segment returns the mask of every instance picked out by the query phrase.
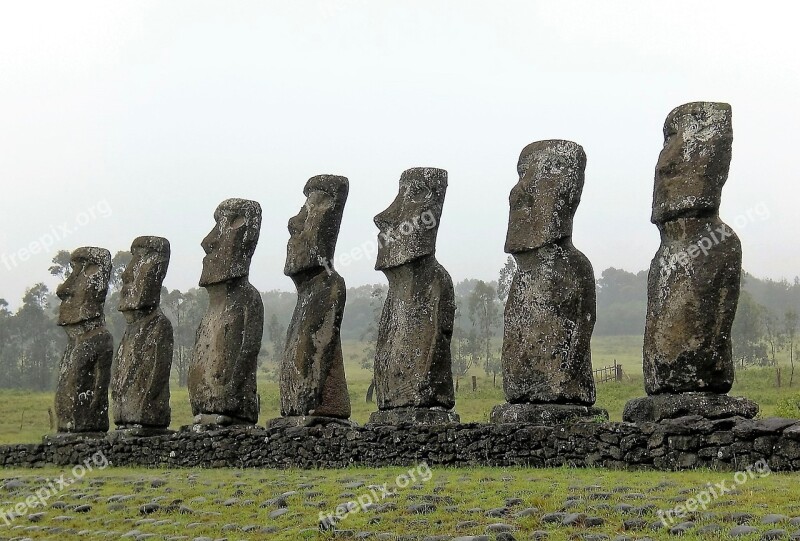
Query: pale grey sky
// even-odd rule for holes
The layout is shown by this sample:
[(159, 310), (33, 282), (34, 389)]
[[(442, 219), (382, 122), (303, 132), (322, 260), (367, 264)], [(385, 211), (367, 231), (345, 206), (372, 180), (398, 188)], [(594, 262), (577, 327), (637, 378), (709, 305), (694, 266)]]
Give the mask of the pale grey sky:
[[(166, 2), (8, 2), (0, 11), (0, 177), (4, 185), (0, 218), (0, 295), (16, 307), (26, 287), (38, 281), (56, 285), (46, 270), (55, 251), (89, 244), (122, 251), (140, 234), (169, 237), (173, 253), (166, 286), (183, 289), (197, 285), (203, 253), (199, 243), (212, 226), (215, 206), (226, 197), (258, 199), (264, 211), (261, 238), (251, 270), (251, 281), (260, 289), (294, 289), (282, 272), (287, 237), (286, 222), (303, 203), (302, 187), (309, 176), (322, 173), (346, 175), (351, 185), (337, 252), (341, 256), (376, 238), (372, 217), (393, 200), (401, 171), (415, 165), (448, 169), (449, 187), (439, 234), (438, 257), (456, 281), (469, 277), (494, 279), (503, 263), (508, 194), (516, 179), (516, 160), (522, 147), (535, 140), (564, 137), (582, 144), (588, 156), (585, 189), (575, 223), (574, 242), (591, 260), (597, 275), (610, 265), (636, 271), (647, 268), (658, 245), (657, 229), (649, 221), (654, 168), (662, 143), (662, 123), (672, 107), (695, 100), (726, 101), (733, 105), (734, 153), (721, 214), (742, 238), (745, 269), (759, 276), (790, 279), (799, 274), (796, 148), (800, 75), (796, 16), (785, 3), (701, 2), (362, 1), (214, 2), (193, 0)], [(338, 268), (350, 286), (383, 281), (371, 255)], [(60, 238), (46, 251), (40, 240), (49, 235)], [(23, 255), (19, 250), (38, 247), (40, 253)]]

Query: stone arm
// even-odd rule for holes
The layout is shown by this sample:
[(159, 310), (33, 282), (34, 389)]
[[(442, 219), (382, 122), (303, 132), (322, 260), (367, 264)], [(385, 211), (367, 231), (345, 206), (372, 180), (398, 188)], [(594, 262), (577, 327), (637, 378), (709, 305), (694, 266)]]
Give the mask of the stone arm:
[(151, 401), (157, 401), (165, 389), (169, 394), (169, 378), (173, 359), (174, 341), (173, 327), (170, 321), (162, 314), (160, 314), (157, 330), (155, 334), (158, 338), (155, 340), (149, 353), (150, 357), (153, 361), (152, 371), (149, 376), (149, 383), (147, 387)]

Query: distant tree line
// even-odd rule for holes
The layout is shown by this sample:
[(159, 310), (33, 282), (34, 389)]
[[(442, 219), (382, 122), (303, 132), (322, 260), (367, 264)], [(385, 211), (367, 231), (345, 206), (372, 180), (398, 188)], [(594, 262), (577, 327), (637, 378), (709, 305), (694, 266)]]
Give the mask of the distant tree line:
[[(53, 389), (57, 378), (57, 368), (67, 339), (56, 324), (59, 299), (44, 284), (38, 283), (27, 289), (20, 307), (12, 313), (6, 300), (0, 298), (0, 388)], [(794, 380), (794, 363), (798, 324), (797, 308), (800, 304), (800, 282), (761, 280), (744, 273), (742, 292), (733, 331), (734, 355), (738, 364), (775, 366), (780, 379), (779, 353), (790, 360), (791, 372), (785, 379), (790, 385)], [(495, 281), (468, 279), (455, 284), (456, 310), (452, 344), (454, 376), (458, 382), (475, 366), (495, 379), (501, 374), (500, 355), (503, 310), (515, 269), (514, 259), (509, 257)], [(633, 273), (608, 267), (597, 280), (597, 321), (594, 334), (598, 336), (643, 334), (646, 310), (647, 271)], [(178, 384), (184, 387), (197, 327), (209, 301), (203, 288), (192, 288), (185, 292), (163, 288), (161, 308), (173, 323), (175, 338), (173, 369)], [(386, 285), (374, 284), (349, 288), (342, 330), (342, 340), (362, 341), (365, 347), (353, 357), (363, 368), (372, 369), (379, 317), (386, 293)], [(286, 331), (294, 309), (296, 297), (295, 292), (267, 291), (261, 293), (265, 308), (265, 326), (259, 366), (265, 378), (276, 379)], [(129, 252), (117, 252), (112, 261), (113, 268), (106, 305), (106, 323), (118, 345), (126, 326), (124, 318), (117, 310), (122, 274), (131, 257)], [(63, 279), (69, 272), (69, 252), (61, 251), (54, 257), (50, 273)]]

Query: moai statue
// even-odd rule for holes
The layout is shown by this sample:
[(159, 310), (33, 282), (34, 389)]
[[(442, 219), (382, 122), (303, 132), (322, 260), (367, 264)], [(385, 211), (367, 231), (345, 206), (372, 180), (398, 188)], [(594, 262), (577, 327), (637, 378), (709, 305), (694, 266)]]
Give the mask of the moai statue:
[(388, 277), (389, 289), (380, 319), (374, 366), (374, 371), (378, 411), (371, 415), (369, 422), (375, 424), (433, 424), (459, 422), (459, 416), (451, 411), (455, 403), (451, 364), (451, 341), (455, 309), (454, 290), (450, 276), (435, 258), (435, 243), (447, 186), (447, 171), (433, 168), (413, 168), (404, 172), (400, 178), (398, 195), (389, 207), (375, 217), (374, 221), (379, 230), (376, 270), (381, 270)]
[(586, 156), (581, 145), (566, 140), (546, 140), (532, 143), (523, 149), (517, 165), (519, 180), (509, 195), (510, 212), (505, 251), (513, 256), (517, 264), (504, 313), (504, 333), (501, 357), (504, 389), (507, 403), (496, 406), (491, 415), (492, 422), (503, 423), (521, 422), (543, 424), (554, 424), (577, 418), (608, 418), (607, 411), (592, 407), (596, 397), (592, 369), (590, 343), (596, 317), (596, 299), (594, 275), (591, 263), (572, 243), (573, 218), (579, 203), (584, 183)]
[(201, 243), (206, 254), (199, 285), (207, 290), (209, 297), (209, 306), (200, 323), (188, 373), (188, 388), (195, 425), (219, 426), (256, 423), (259, 411), (256, 376), (258, 355), (263, 331), (264, 309), (259, 292), (248, 282), (249, 268), (259, 237), (261, 221), (261, 207), (257, 202), (243, 199), (227, 199), (220, 204), (214, 214), (216, 225)]
[(114, 421), (117, 426), (117, 433), (124, 436), (147, 436), (167, 433), (171, 418), (169, 381), (173, 351), (173, 327), (159, 308), (162, 284), (167, 272), (170, 256), (170, 245), (167, 239), (154, 236), (144, 236), (134, 239), (131, 248), (132, 258), (122, 275), (122, 285), (118, 310), (122, 312), (127, 322), (127, 328), (117, 349), (112, 375), (111, 395)]
[(349, 424), (351, 409), (345, 376), (340, 335), (340, 328), (345, 308), (346, 288), (344, 280), (333, 268), (333, 258), (343, 212), (349, 189), (348, 179), (340, 176), (322, 175), (310, 178), (302, 191), (307, 199), (298, 214), (288, 221), (289, 237), (284, 273), (294, 281), (298, 295), (296, 306), (288, 330), (280, 370), (281, 417), (270, 421), (267, 427), (306, 426), (332, 423)]
[(626, 421), (655, 421), (687, 415), (700, 415), (709, 418), (721, 418), (733, 416), (754, 417), (758, 410), (757, 404), (743, 398), (726, 396), (733, 383), (734, 371), (731, 348), (731, 329), (739, 297), (742, 254), (740, 241), (728, 225), (721, 221), (718, 214), (722, 188), (728, 176), (732, 142), (731, 106), (723, 103), (700, 102), (683, 105), (673, 110), (666, 119), (664, 130), (665, 141), (656, 169), (651, 221), (660, 229), (661, 244), (651, 264), (648, 277), (648, 304), (643, 353), (643, 372), (647, 397), (628, 401), (623, 416)]
[(103, 309), (111, 271), (111, 257), (108, 250), (95, 247), (81, 247), (71, 253), (71, 271), (64, 282), (57, 288), (57, 295), (61, 301), (57, 325), (64, 327), (68, 340), (67, 346), (61, 361), (55, 399), (55, 410), (58, 432), (79, 435), (104, 435), (109, 427), (108, 404), (108, 393), (113, 353), (113, 338), (106, 328)]

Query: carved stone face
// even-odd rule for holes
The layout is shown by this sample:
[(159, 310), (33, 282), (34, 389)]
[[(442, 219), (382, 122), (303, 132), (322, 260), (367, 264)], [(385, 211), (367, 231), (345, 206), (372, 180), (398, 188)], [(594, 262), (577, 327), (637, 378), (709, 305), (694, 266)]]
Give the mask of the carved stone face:
[(123, 312), (158, 306), (160, 299), (161, 288), (168, 268), (170, 256), (170, 244), (166, 238), (151, 236), (143, 236), (135, 239), (131, 246), (132, 258), (122, 275), (122, 284), (118, 309)]
[(401, 176), (399, 184), (399, 193), (389, 207), (374, 218), (375, 225), (379, 228), (376, 270), (391, 268), (404, 264), (424, 256), (434, 254), (437, 233), (447, 187), (447, 173), (444, 169), (428, 168), (414, 168), (405, 171)]
[(531, 143), (523, 149), (518, 164), (519, 181), (512, 189), (509, 196), (510, 214), (504, 252), (512, 254), (529, 251), (564, 238), (571, 237), (573, 218), (581, 197), (585, 174), (586, 156), (582, 147), (574, 142), (562, 140), (548, 140)]
[(316, 267), (331, 268), (343, 212), (349, 189), (348, 179), (340, 176), (320, 175), (311, 178), (306, 184), (303, 192), (307, 199), (304, 205), (297, 214), (289, 220), (288, 225), (290, 236), (287, 246), (287, 255), (284, 271), (284, 275), (291, 276)]
[(111, 269), (111, 256), (108, 250), (95, 247), (81, 247), (72, 252), (70, 261), (72, 270), (64, 282), (57, 287), (56, 294), (61, 301), (58, 320), (58, 325), (73, 325), (85, 321), (101, 317), (107, 292)]
[(680, 217), (688, 217), (717, 214), (719, 208), (722, 188), (727, 179), (731, 157), (732, 138), (731, 107), (727, 103), (697, 102), (679, 106), (668, 115), (664, 127), (664, 145), (656, 168), (651, 222), (658, 224)]
[(220, 204), (214, 214), (216, 225), (203, 240), (201, 244), (206, 254), (203, 260), (203, 268), (199, 283), (201, 287), (228, 281), (249, 275), (249, 266), (259, 238), (262, 212), (258, 202), (244, 199), (227, 199)]

